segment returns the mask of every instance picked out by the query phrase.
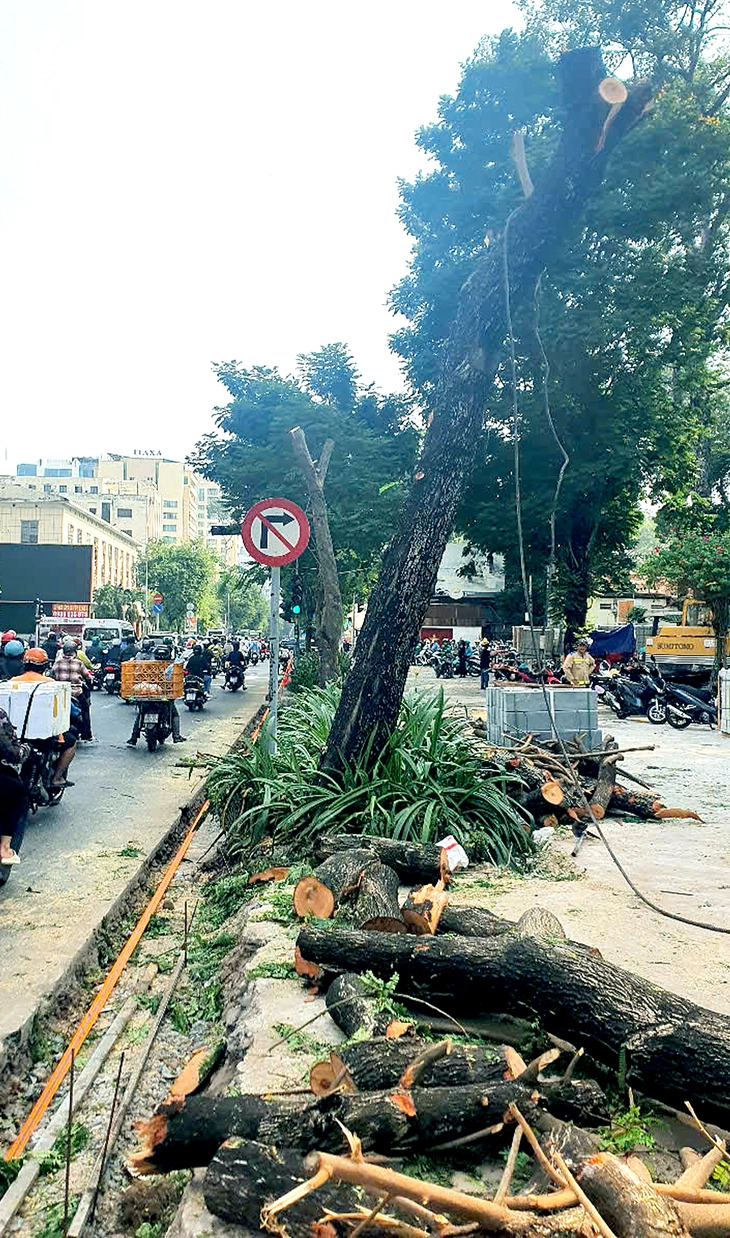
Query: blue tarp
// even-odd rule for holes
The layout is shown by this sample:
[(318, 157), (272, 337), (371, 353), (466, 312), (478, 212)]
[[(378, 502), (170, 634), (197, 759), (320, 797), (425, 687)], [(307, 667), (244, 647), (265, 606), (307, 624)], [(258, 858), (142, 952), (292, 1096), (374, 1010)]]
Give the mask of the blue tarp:
[(593, 658), (605, 658), (611, 655), (620, 655), (625, 656), (633, 654), (636, 649), (636, 639), (634, 626), (631, 622), (609, 631), (593, 631), (590, 635), (590, 653)]

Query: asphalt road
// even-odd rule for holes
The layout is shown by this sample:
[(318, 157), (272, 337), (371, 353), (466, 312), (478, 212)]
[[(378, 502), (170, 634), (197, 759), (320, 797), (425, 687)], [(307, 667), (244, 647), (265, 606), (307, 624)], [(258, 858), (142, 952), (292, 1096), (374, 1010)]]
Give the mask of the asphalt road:
[(198, 776), (175, 766), (182, 756), (225, 751), (266, 698), (268, 663), (248, 670), (246, 692), (224, 693), (220, 676), (214, 682), (211, 698), (202, 712), (191, 713), (178, 702), (185, 745), (173, 745), (171, 740), (152, 755), (141, 740), (135, 749), (127, 746), (135, 711), (117, 698), (94, 692), (92, 706), (92, 727), (98, 743), (80, 746), (68, 775), (76, 785), (67, 790), (60, 804), (40, 811), (30, 819), (19, 864), (0, 891), (0, 939), (3, 949), (3, 968), (0, 977), (0, 1040), (23, 1025), (44, 995), (52, 991), (68, 965), (148, 853), (162, 837), (194, 787)]

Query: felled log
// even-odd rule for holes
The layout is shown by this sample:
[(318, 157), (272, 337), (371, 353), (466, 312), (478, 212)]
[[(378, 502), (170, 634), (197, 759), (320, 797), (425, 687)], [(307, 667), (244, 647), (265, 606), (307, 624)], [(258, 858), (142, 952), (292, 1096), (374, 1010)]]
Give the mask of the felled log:
[(516, 927), (514, 922), (502, 919), (486, 909), (466, 906), (460, 906), (450, 903), (443, 909), (437, 928), (437, 933), (442, 934), (449, 933), (470, 937), (489, 937), (498, 935)]
[(384, 932), (403, 933), (407, 932), (406, 925), (401, 917), (398, 896), (400, 881), (394, 869), (377, 861), (373, 861), (362, 872), (358, 891), (351, 917), (354, 927)]
[(528, 1010), (539, 1016), (548, 1030), (579, 1045), (612, 1068), (624, 1067), (628, 1084), (679, 1109), (689, 1095), (707, 1120), (726, 1128), (730, 1125), (730, 1097), (724, 1082), (730, 1074), (730, 1017), (698, 1006), (607, 962), (601, 957), (554, 936), (535, 936), (523, 919), (516, 930), (497, 937), (478, 939), (440, 937), (418, 939), (340, 930), (325, 932), (307, 926), (299, 933), (298, 946), (307, 960), (373, 972), (384, 978), (399, 973), (399, 990), (425, 998), (456, 1013), (521, 1012)]
[(348, 894), (357, 890), (364, 870), (374, 862), (371, 853), (362, 849), (352, 849), (333, 856), (315, 870), (313, 875), (302, 878), (294, 888), (293, 903), (296, 914), (303, 918), (309, 914), (323, 919), (330, 918), (339, 902)]
[(657, 811), (665, 807), (657, 796), (651, 793), (629, 790), (615, 782), (608, 807), (608, 814), (619, 816), (626, 814), (649, 820), (657, 818)]
[(314, 854), (318, 862), (326, 861), (333, 856), (356, 848), (370, 850), (382, 864), (386, 864), (397, 872), (403, 884), (434, 883), (440, 879), (442, 850), (434, 845), (423, 845), (401, 842), (389, 838), (344, 834), (322, 835), (314, 843)]
[(349, 1039), (358, 1032), (371, 1037), (384, 1036), (393, 1020), (393, 1015), (379, 1008), (374, 996), (366, 987), (358, 975), (347, 973), (337, 976), (328, 989), (325, 999), (330, 1016)]
[(409, 931), (418, 935), (433, 935), (436, 931), (443, 912), (448, 902), (448, 896), (445, 890), (444, 882), (441, 880), (435, 884), (429, 884), (412, 890), (405, 901), (401, 910), (402, 918)]
[(386, 1153), (417, 1148), (421, 1151), (501, 1124), (510, 1103), (516, 1103), (529, 1122), (539, 1117), (540, 1091), (535, 1085), (524, 1085), (514, 1080), (456, 1088), (389, 1089), (364, 1093), (333, 1093), (303, 1105), (251, 1095), (223, 1098), (200, 1095), (160, 1106), (151, 1119), (136, 1126), (143, 1142), (130, 1163), (135, 1173), (146, 1174), (207, 1165), (219, 1147), (233, 1135), (277, 1146), (286, 1146), (308, 1151), (318, 1148), (341, 1152), (348, 1148), (342, 1126), (360, 1137), (364, 1149)]
[[(613, 755), (608, 755), (601, 758), (594, 791), (590, 799), (590, 808), (595, 819), (600, 820), (604, 818), (613, 794), (616, 775), (615, 765), (617, 757)], [(617, 752), (618, 746), (613, 737), (605, 736), (605, 748)]]
[[(330, 1055), (330, 1063), (319, 1063), (315, 1069), (319, 1085), (327, 1078), (330, 1084), (345, 1071), (359, 1091), (383, 1090), (397, 1086), (413, 1063), (423, 1056), (429, 1042), (410, 1039), (390, 1040), (386, 1038), (376, 1038), (340, 1047)], [(503, 1052), (488, 1050), (481, 1046), (453, 1044), (449, 1053), (427, 1062), (418, 1076), (418, 1086), (443, 1088), (467, 1086), (478, 1083), (489, 1084), (509, 1077), (509, 1067)], [(586, 1126), (598, 1126), (608, 1121), (610, 1116), (604, 1094), (593, 1080), (572, 1080), (565, 1084), (557, 1078), (540, 1080), (539, 1088), (550, 1111), (556, 1118)]]
[(611, 1229), (622, 1238), (690, 1238), (689, 1232), (682, 1220), (677, 1206), (671, 1199), (658, 1195), (650, 1184), (642, 1180), (615, 1156), (604, 1152), (590, 1158), (583, 1164), (578, 1175), (579, 1184)]

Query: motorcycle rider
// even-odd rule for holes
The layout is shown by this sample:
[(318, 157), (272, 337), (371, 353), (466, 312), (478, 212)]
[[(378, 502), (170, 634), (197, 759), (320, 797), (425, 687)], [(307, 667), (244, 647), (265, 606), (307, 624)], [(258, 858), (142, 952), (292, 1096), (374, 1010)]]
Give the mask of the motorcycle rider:
[(237, 640), (233, 640), (231, 652), (226, 655), (224, 664), (238, 669), (240, 675), (242, 686), (246, 686), (244, 682), (246, 661), (244, 656), (240, 648), (240, 642)]
[(23, 642), (16, 637), (14, 637), (4, 643), (2, 647), (2, 655), (0, 655), (0, 680), (8, 680), (22, 673), (24, 647)]
[[(141, 648), (135, 659), (136, 662), (157, 661), (168, 663), (164, 672), (165, 678), (172, 679), (174, 665), (182, 662), (181, 658), (171, 660), (168, 647), (164, 645), (155, 648), (154, 643), (150, 638), (144, 638), (141, 643)], [(175, 700), (170, 698), (166, 703), (169, 711), (170, 727), (174, 743), (186, 742), (185, 738), (180, 735), (180, 719)], [(132, 731), (130, 737), (126, 742), (128, 746), (136, 746), (140, 735), (142, 718), (139, 710), (135, 715)]]
[(0, 864), (5, 867), (20, 864), (20, 858), (12, 846), (13, 839), (20, 845), (29, 809), (29, 796), (17, 770), (27, 752), (27, 748), (19, 742), (16, 732), (6, 712), (0, 708)]
[(99, 636), (95, 636), (89, 646), (87, 656), (90, 663), (95, 667), (101, 665), (104, 661), (106, 657), (106, 652), (102, 644)]
[(194, 646), (192, 655), (188, 658), (185, 668), (186, 674), (203, 680), (205, 693), (209, 693), (211, 681), (210, 668), (210, 663), (207, 654), (202, 645), (198, 644)]
[(135, 659), (138, 652), (138, 647), (135, 637), (131, 636), (127, 636), (123, 646), (120, 651), (120, 663)]
[(77, 656), (76, 642), (72, 636), (65, 637), (62, 647), (56, 658), (50, 673), (53, 678), (60, 682), (70, 682), (72, 695), (81, 712), (80, 739), (85, 742), (94, 742), (91, 727), (89, 695), (91, 686), (91, 674)]
[[(69, 727), (65, 733), (55, 737), (55, 746), (59, 754), (51, 784), (55, 786), (64, 786), (71, 787), (75, 785), (67, 780), (66, 773), (76, 754), (78, 732), (74, 724), (73, 713), (75, 712), (72, 705), (72, 717)], [(14, 678), (19, 682), (41, 682), (48, 678), (47, 672), (50, 667), (49, 659), (44, 649), (38, 648), (27, 649), (23, 658), (24, 669), (22, 674)], [(79, 710), (77, 721), (81, 723), (81, 715)]]
[(50, 631), (42, 646), (48, 656), (50, 664), (53, 665), (61, 644), (61, 638), (58, 632)]

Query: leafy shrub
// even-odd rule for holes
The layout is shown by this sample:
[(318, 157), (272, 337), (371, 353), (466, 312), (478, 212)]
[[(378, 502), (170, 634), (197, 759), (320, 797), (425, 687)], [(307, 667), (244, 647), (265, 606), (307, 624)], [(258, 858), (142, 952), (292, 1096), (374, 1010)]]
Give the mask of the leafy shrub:
[(293, 661), (289, 684), (289, 688), (292, 693), (300, 693), (316, 687), (319, 669), (319, 654), (313, 651), (303, 653)]
[(503, 774), (489, 766), (476, 750), (467, 725), (446, 713), (442, 694), (415, 694), (404, 699), (397, 727), (371, 766), (366, 752), (361, 760), (347, 766), (340, 781), (318, 769), (320, 754), (328, 737), (341, 690), (334, 684), (297, 694), (281, 712), (277, 756), (270, 755), (263, 735), (255, 744), (219, 759), (209, 775), (208, 791), (229, 834), (229, 853), (242, 852), (268, 835), (303, 852), (316, 834), (329, 831), (384, 835), (405, 841), (432, 842), (449, 832), (467, 847), (478, 840), (481, 858), (503, 866), (533, 850), (522, 810), (508, 797)]

